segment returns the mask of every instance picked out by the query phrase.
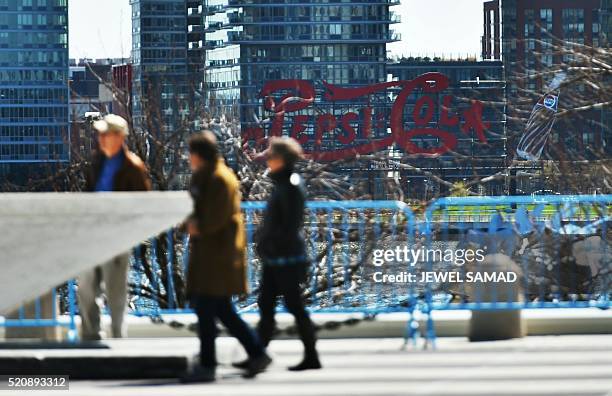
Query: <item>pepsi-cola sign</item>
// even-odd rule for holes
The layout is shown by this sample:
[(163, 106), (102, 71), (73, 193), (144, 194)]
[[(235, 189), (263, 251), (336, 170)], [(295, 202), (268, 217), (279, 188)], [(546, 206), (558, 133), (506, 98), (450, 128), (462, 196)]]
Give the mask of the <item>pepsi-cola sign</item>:
[[(332, 161), (376, 152), (391, 146), (394, 142), (407, 153), (429, 156), (437, 156), (454, 149), (457, 145), (457, 137), (447, 129), (458, 125), (462, 133), (469, 135), (473, 132), (480, 142), (487, 143), (485, 132), (489, 127), (489, 123), (483, 121), (483, 105), (480, 101), (472, 100), (469, 107), (458, 114), (451, 112), (454, 99), (452, 95), (444, 95), (439, 120), (433, 128), (430, 124), (436, 112), (436, 102), (431, 94), (440, 93), (449, 87), (449, 78), (442, 74), (433, 72), (424, 74), (412, 80), (393, 81), (355, 88), (347, 88), (323, 82), (324, 88), (323, 101), (331, 103), (340, 101), (344, 102), (366, 97), (393, 87), (398, 87), (399, 91), (391, 107), (389, 119), (381, 119), (382, 113), (374, 116), (372, 107), (366, 104), (357, 112), (348, 112), (343, 114), (315, 113), (311, 115), (294, 113), (314, 105), (316, 91), (312, 82), (307, 80), (275, 80), (266, 82), (259, 94), (263, 101), (264, 108), (271, 116), (271, 122), (264, 126), (246, 128), (243, 133), (243, 143), (253, 141), (262, 144), (267, 136), (280, 136), (285, 129), (290, 130), (290, 135), (307, 147), (306, 154), (318, 161)], [(404, 110), (409, 96), (416, 88), (421, 88), (421, 95), (416, 101), (415, 107), (406, 120)], [(413, 140), (419, 137), (438, 137), (438, 147), (426, 148), (419, 147)], [(340, 147), (329, 152), (320, 148), (324, 137), (336, 139)], [(372, 133), (372, 126), (390, 128), (391, 132), (383, 137), (375, 137)], [(309, 124), (315, 124), (314, 134), (306, 132)], [(406, 124), (415, 125), (412, 129), (405, 129)], [(354, 128), (357, 121), (361, 121), (358, 128)]]

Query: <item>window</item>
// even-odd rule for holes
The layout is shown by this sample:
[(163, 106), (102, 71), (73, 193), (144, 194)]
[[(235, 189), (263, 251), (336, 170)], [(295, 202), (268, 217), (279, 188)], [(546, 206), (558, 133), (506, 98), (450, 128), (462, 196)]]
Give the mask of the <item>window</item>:
[(542, 33), (547, 32), (548, 34), (552, 34), (553, 24), (553, 10), (551, 9), (540, 9), (540, 26)]
[(565, 37), (574, 37), (580, 35), (584, 32), (584, 9), (567, 9), (563, 9), (562, 18), (563, 29)]
[(17, 23), (22, 26), (31, 26), (32, 24), (32, 14), (18, 14)]
[(597, 36), (599, 35), (601, 29), (600, 28), (600, 23), (599, 25), (600, 18), (599, 11), (598, 9), (594, 9), (591, 11), (592, 19), (593, 47), (598, 47), (599, 45), (599, 41)]
[(530, 51), (536, 50), (535, 49), (535, 40), (531, 39), (530, 38), (527, 42), (526, 49)]
[(535, 22), (534, 17), (534, 10), (532, 9), (526, 9), (525, 12), (524, 34), (525, 37), (533, 36), (534, 34), (534, 26)]

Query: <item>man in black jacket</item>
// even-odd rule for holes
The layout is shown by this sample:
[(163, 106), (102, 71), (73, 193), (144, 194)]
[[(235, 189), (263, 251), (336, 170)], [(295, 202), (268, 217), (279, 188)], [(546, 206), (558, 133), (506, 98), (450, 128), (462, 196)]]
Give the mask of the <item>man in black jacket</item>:
[[(258, 302), (260, 313), (258, 331), (261, 341), (267, 346), (272, 338), (275, 327), (275, 309), (276, 297), (281, 295), (288, 310), (295, 318), (301, 340), (305, 348), (305, 354), (302, 362), (288, 369), (292, 371), (322, 368), (315, 347), (316, 341), (314, 327), (305, 308), (301, 285), (305, 281), (308, 263), (304, 239), (302, 234), (305, 199), (301, 178), (294, 170), (294, 164), (301, 158), (302, 150), (296, 139), (275, 137), (271, 139), (267, 155), (267, 162), (274, 184), (274, 188), (268, 200), (263, 223), (257, 237), (257, 251), (263, 263), (263, 271)], [(235, 365), (240, 367), (241, 363)]]

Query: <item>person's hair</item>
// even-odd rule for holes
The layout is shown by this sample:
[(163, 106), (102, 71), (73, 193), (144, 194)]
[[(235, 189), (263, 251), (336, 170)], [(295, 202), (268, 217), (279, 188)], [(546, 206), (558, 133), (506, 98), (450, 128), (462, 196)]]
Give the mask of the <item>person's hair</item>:
[(303, 151), (301, 146), (298, 141), (290, 137), (282, 136), (284, 137), (274, 137), (270, 138), (269, 147), (269, 157), (281, 157), (286, 167), (292, 167), (296, 162), (302, 158)]
[(212, 132), (207, 130), (196, 134), (190, 137), (189, 142), (189, 152), (197, 155), (202, 159), (208, 162), (213, 162), (217, 160), (219, 154), (217, 144), (217, 140), (215, 134)]

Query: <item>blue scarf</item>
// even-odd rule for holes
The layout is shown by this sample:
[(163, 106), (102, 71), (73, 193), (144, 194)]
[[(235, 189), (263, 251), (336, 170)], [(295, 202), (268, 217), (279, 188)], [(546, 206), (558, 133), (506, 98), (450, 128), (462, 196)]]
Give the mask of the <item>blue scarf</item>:
[(115, 177), (117, 173), (122, 166), (125, 159), (125, 155), (122, 149), (118, 154), (110, 158), (106, 158), (103, 163), (102, 167), (95, 189), (96, 192), (106, 192), (113, 191), (114, 187)]

